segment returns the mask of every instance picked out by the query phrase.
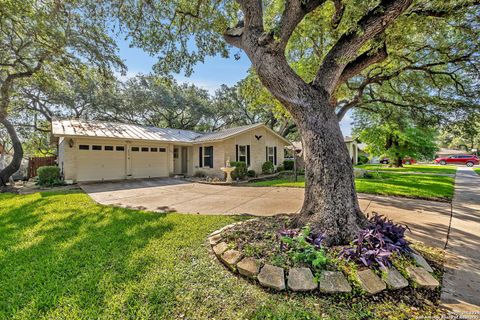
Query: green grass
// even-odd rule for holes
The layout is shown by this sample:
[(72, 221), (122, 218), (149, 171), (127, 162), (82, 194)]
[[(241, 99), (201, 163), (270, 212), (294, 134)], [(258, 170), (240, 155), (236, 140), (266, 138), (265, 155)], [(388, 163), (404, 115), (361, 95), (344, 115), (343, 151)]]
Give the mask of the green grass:
[[(362, 193), (375, 194), (391, 196), (400, 196), (412, 198), (447, 201), (453, 199), (454, 187), (454, 178), (446, 176), (430, 175), (402, 174), (388, 173), (373, 173), (374, 178), (356, 178), (356, 188), (357, 192)], [(305, 187), (304, 176), (299, 176), (298, 182), (293, 181), (290, 177), (279, 179), (257, 182), (251, 184), (257, 186), (288, 187)]]
[(473, 169), (479, 176), (480, 174), (480, 168), (475, 168)]
[(98, 205), (83, 193), (40, 193), (29, 195), (0, 194), (0, 319), (258, 319), (384, 319), (392, 317), (409, 318), (413, 311), (416, 316), (429, 314), (400, 302), (398, 296), (392, 296), (395, 302), (358, 297), (353, 301), (348, 297), (321, 297), (317, 295), (272, 294), (247, 280), (232, 274), (209, 254), (206, 237), (211, 231), (242, 218), (229, 216), (211, 216), (153, 213)]
[(425, 165), (405, 165), (400, 168), (389, 167), (388, 165), (376, 164), (365, 164), (363, 165), (358, 165), (354, 167), (357, 168), (367, 170), (395, 171), (396, 172), (414, 172), (429, 173), (452, 174), (456, 174), (456, 166)]

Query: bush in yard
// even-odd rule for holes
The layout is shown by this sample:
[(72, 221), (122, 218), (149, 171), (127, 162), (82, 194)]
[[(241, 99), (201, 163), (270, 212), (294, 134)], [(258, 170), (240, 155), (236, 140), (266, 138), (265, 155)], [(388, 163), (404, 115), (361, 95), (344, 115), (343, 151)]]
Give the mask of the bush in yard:
[(294, 160), (284, 160), (283, 164), (284, 170), (294, 170)]
[(44, 167), (40, 167), (37, 169), (38, 179), (38, 184), (42, 186), (51, 186), (58, 185), (62, 184), (60, 172), (60, 168), (56, 166), (42, 166)]
[(253, 170), (248, 170), (247, 172), (247, 176), (250, 177), (256, 177), (256, 172)]
[(270, 161), (266, 161), (262, 166), (262, 173), (266, 174), (270, 174), (274, 172), (274, 166), (272, 162)]
[(285, 171), (285, 169), (283, 165), (278, 165), (280, 166), (277, 166), (276, 172), (281, 172)]
[(237, 178), (240, 179), (244, 179), (247, 175), (247, 171), (248, 169), (246, 163), (242, 161), (238, 161), (240, 162), (232, 162), (229, 164), (233, 167), (235, 167), (235, 170), (231, 173), (232, 179), (236, 180)]
[(368, 163), (369, 160), (368, 157), (367, 157), (363, 155), (359, 155), (357, 160), (357, 164), (360, 165)]

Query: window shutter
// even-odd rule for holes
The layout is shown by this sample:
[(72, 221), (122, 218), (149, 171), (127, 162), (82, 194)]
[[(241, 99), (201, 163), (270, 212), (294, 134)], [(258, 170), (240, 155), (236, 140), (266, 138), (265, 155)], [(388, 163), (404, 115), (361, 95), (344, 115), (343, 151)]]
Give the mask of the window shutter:
[(203, 156), (202, 147), (199, 147), (199, 166), (200, 168), (203, 167)]
[(275, 145), (274, 150), (274, 165), (277, 165), (277, 148)]
[(250, 166), (250, 145), (247, 145), (246, 148), (247, 148), (246, 153), (247, 151), (247, 167)]
[(213, 168), (214, 166), (214, 160), (213, 156), (214, 156), (213, 146), (209, 147), (211, 150), (210, 152), (211, 166), (209, 167)]
[(265, 157), (265, 161), (268, 161), (268, 145), (265, 150), (266, 150)]
[(236, 148), (236, 160), (234, 161), (238, 162), (239, 160), (239, 147), (237, 143)]

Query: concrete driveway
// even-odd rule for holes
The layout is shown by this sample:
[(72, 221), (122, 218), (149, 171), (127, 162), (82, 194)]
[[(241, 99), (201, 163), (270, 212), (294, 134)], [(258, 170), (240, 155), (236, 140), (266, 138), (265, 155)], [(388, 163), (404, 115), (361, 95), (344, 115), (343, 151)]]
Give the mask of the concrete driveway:
[[(297, 213), (302, 207), (304, 188), (287, 188), (211, 185), (195, 183), (174, 179), (149, 179), (87, 184), (81, 184), (82, 189), (96, 201), (102, 204), (161, 212), (174, 212), (198, 214), (246, 214), (260, 216), (269, 216), (282, 213)], [(385, 215), (399, 223), (407, 224), (411, 229), (410, 237), (434, 246), (443, 247), (445, 243), (451, 214), (451, 205), (447, 203), (359, 194), (361, 209), (366, 213), (376, 212)]]

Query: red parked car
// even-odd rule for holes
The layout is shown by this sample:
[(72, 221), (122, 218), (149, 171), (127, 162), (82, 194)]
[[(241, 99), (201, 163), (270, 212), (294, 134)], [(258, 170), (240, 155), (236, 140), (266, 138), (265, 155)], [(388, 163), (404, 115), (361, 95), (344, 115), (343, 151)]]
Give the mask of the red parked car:
[(443, 165), (450, 164), (462, 164), (471, 167), (480, 163), (480, 161), (478, 157), (474, 155), (451, 155), (453, 156), (437, 158), (435, 159), (435, 163)]

